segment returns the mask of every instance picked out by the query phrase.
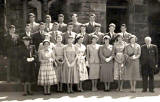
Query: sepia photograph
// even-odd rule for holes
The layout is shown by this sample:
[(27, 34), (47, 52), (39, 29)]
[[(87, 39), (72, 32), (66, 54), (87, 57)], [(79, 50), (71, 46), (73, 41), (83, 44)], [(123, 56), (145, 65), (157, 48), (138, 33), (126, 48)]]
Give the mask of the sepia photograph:
[(0, 102), (143, 102), (158, 102), (160, 99), (160, 50), (160, 0), (0, 0)]

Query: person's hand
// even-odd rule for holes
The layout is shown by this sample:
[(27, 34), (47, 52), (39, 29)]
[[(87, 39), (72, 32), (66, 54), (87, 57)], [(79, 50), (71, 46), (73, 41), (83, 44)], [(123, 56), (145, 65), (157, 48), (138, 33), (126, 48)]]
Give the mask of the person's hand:
[(4, 59), (6, 60), (7, 58), (5, 55)]
[(89, 67), (89, 64), (87, 60), (86, 62), (86, 66)]
[(31, 62), (31, 58), (27, 58), (27, 62)]
[(121, 64), (121, 67), (124, 67), (124, 64)]
[(105, 61), (108, 62), (111, 60), (111, 57), (107, 58), (106, 57)]
[(32, 56), (31, 61), (34, 61), (34, 57), (33, 58)]
[(70, 67), (73, 67), (75, 64), (75, 62), (72, 62)]
[(50, 57), (49, 62), (53, 62), (53, 59), (51, 58)]

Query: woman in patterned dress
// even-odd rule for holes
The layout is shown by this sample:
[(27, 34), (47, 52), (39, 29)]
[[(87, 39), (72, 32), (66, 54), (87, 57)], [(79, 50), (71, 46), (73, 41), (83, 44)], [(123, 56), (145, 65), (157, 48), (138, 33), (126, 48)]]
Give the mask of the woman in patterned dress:
[(91, 79), (92, 83), (92, 91), (97, 91), (97, 82), (99, 78), (100, 68), (100, 64), (99, 57), (98, 53), (100, 46), (101, 45), (97, 44), (98, 37), (96, 35), (92, 35), (92, 44), (88, 45), (87, 48), (87, 59), (89, 66), (89, 79)]
[(126, 61), (126, 75), (125, 79), (130, 81), (131, 91), (131, 92), (135, 92), (136, 90), (136, 82), (140, 77), (139, 64), (139, 60), (141, 53), (141, 49), (140, 45), (136, 43), (137, 37), (134, 35), (132, 35), (129, 39), (130, 42), (129, 45), (127, 45), (125, 49)]
[(56, 72), (58, 83), (58, 91), (61, 92), (62, 92), (62, 84), (63, 72), (62, 74), (63, 69), (64, 57), (64, 50), (63, 49), (65, 45), (61, 43), (62, 41), (62, 36), (60, 35), (58, 35), (56, 39), (57, 39), (57, 42), (54, 49), (55, 53), (56, 62), (57, 62)]
[(50, 41), (46, 40), (43, 41), (44, 49), (40, 51), (39, 55), (40, 67), (38, 77), (38, 85), (44, 86), (44, 95), (49, 95), (51, 94), (50, 89), (51, 85), (57, 84), (57, 80), (54, 66), (53, 65), (53, 64), (55, 60), (55, 51), (54, 53), (52, 49), (49, 49)]
[(101, 48), (100, 46), (99, 53), (101, 64), (100, 77), (100, 81), (104, 83), (105, 87), (104, 91), (109, 91), (110, 89), (110, 82), (113, 82), (113, 68), (114, 66), (113, 61), (114, 53), (113, 46), (109, 44), (110, 39), (111, 38), (107, 35), (103, 37), (103, 39), (105, 43)]
[(78, 48), (77, 51), (78, 58), (77, 62), (77, 66), (79, 73), (79, 80), (80, 78), (79, 86), (78, 90), (82, 92), (83, 90), (82, 86), (82, 82), (88, 79), (88, 74), (86, 66), (86, 59), (85, 61), (86, 56), (85, 55), (86, 49), (85, 45), (81, 44), (83, 43), (83, 38), (85, 38), (81, 35), (78, 35), (76, 38), (75, 42), (76, 42), (75, 46)]
[(117, 40), (114, 44), (114, 53), (115, 53), (114, 57), (115, 55), (114, 60), (115, 60), (114, 63), (114, 80), (117, 80), (118, 82), (118, 90), (121, 91), (122, 91), (123, 87), (123, 83), (125, 71), (125, 67), (124, 63), (125, 65), (125, 60), (124, 51), (126, 44), (123, 40), (123, 37), (119, 34), (118, 36), (117, 34), (116, 40)]
[(68, 43), (64, 48), (64, 55), (65, 61), (63, 69), (63, 76), (64, 74), (63, 79), (63, 83), (67, 84), (67, 92), (69, 93), (73, 93), (72, 85), (74, 84), (78, 84), (79, 82), (79, 77), (78, 70), (76, 66), (77, 56), (77, 49), (75, 45), (73, 45), (74, 37), (75, 36), (71, 35), (68, 37)]

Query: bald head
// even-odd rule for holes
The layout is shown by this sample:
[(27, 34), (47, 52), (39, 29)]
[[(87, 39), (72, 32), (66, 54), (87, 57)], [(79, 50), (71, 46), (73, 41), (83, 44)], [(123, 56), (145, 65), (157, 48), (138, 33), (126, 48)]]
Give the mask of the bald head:
[(145, 37), (145, 40), (144, 38), (146, 45), (150, 45), (152, 40), (151, 37)]

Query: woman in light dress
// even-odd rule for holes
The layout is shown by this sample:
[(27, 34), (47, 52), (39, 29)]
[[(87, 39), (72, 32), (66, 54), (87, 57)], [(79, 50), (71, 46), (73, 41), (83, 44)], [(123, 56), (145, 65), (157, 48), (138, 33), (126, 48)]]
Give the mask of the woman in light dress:
[(97, 91), (97, 82), (99, 78), (100, 68), (100, 61), (98, 52), (100, 47), (99, 43), (98, 45), (97, 43), (98, 37), (96, 35), (92, 35), (92, 44), (88, 45), (87, 48), (87, 59), (89, 66), (89, 79), (91, 79), (92, 83), (92, 91)]
[(122, 35), (118, 34), (116, 37), (116, 41), (117, 40), (114, 44), (114, 54), (115, 52), (114, 59), (114, 80), (118, 81), (118, 90), (121, 91), (122, 91), (123, 87), (123, 83), (125, 72), (126, 67), (125, 69), (126, 66), (125, 65), (125, 60), (124, 51), (126, 44), (127, 43), (123, 41), (123, 39)]
[(73, 46), (74, 36), (70, 35), (68, 38), (68, 43), (64, 48), (64, 55), (65, 61), (63, 71), (63, 76), (64, 74), (63, 79), (63, 83), (67, 84), (67, 92), (69, 93), (73, 93), (73, 89), (72, 88), (73, 84), (79, 84), (79, 76), (77, 66), (77, 57), (78, 59), (77, 54), (77, 48), (74, 44)]
[(139, 60), (141, 53), (141, 49), (140, 45), (136, 43), (137, 37), (134, 35), (132, 35), (129, 39), (129, 43), (130, 41), (129, 45), (127, 45), (125, 49), (126, 61), (126, 75), (125, 79), (130, 81), (131, 91), (131, 92), (135, 92), (136, 90), (136, 82), (140, 77), (139, 64)]
[(81, 44), (83, 43), (83, 38), (85, 38), (81, 35), (78, 35), (76, 38), (75, 42), (76, 41), (75, 47), (76, 45), (77, 49), (77, 56), (78, 54), (77, 66), (79, 73), (79, 81), (80, 79), (78, 90), (82, 92), (83, 90), (82, 86), (82, 82), (88, 79), (88, 74), (86, 66), (86, 59), (85, 61), (86, 55), (85, 57), (86, 53), (86, 49), (85, 45)]
[(51, 41), (45, 40), (43, 41), (44, 49), (40, 51), (39, 55), (40, 67), (38, 77), (38, 85), (43, 86), (44, 86), (44, 95), (49, 95), (51, 94), (50, 89), (51, 85), (57, 84), (57, 79), (55, 71), (55, 66), (54, 68), (53, 64), (55, 61), (55, 52), (49, 48), (50, 42)]
[(105, 43), (101, 48), (100, 46), (99, 53), (101, 65), (100, 74), (100, 81), (104, 83), (105, 87), (104, 91), (110, 91), (110, 83), (113, 82), (113, 71), (114, 63), (113, 65), (114, 51), (113, 46), (109, 44), (110, 40), (110, 37), (107, 35), (103, 37), (103, 39)]
[(64, 57), (64, 46), (66, 45), (62, 44), (62, 36), (60, 35), (58, 35), (56, 39), (57, 41), (57, 43), (56, 43), (54, 48), (56, 61), (57, 62), (56, 73), (57, 77), (58, 85), (57, 91), (60, 92), (62, 92), (62, 85), (63, 71)]

